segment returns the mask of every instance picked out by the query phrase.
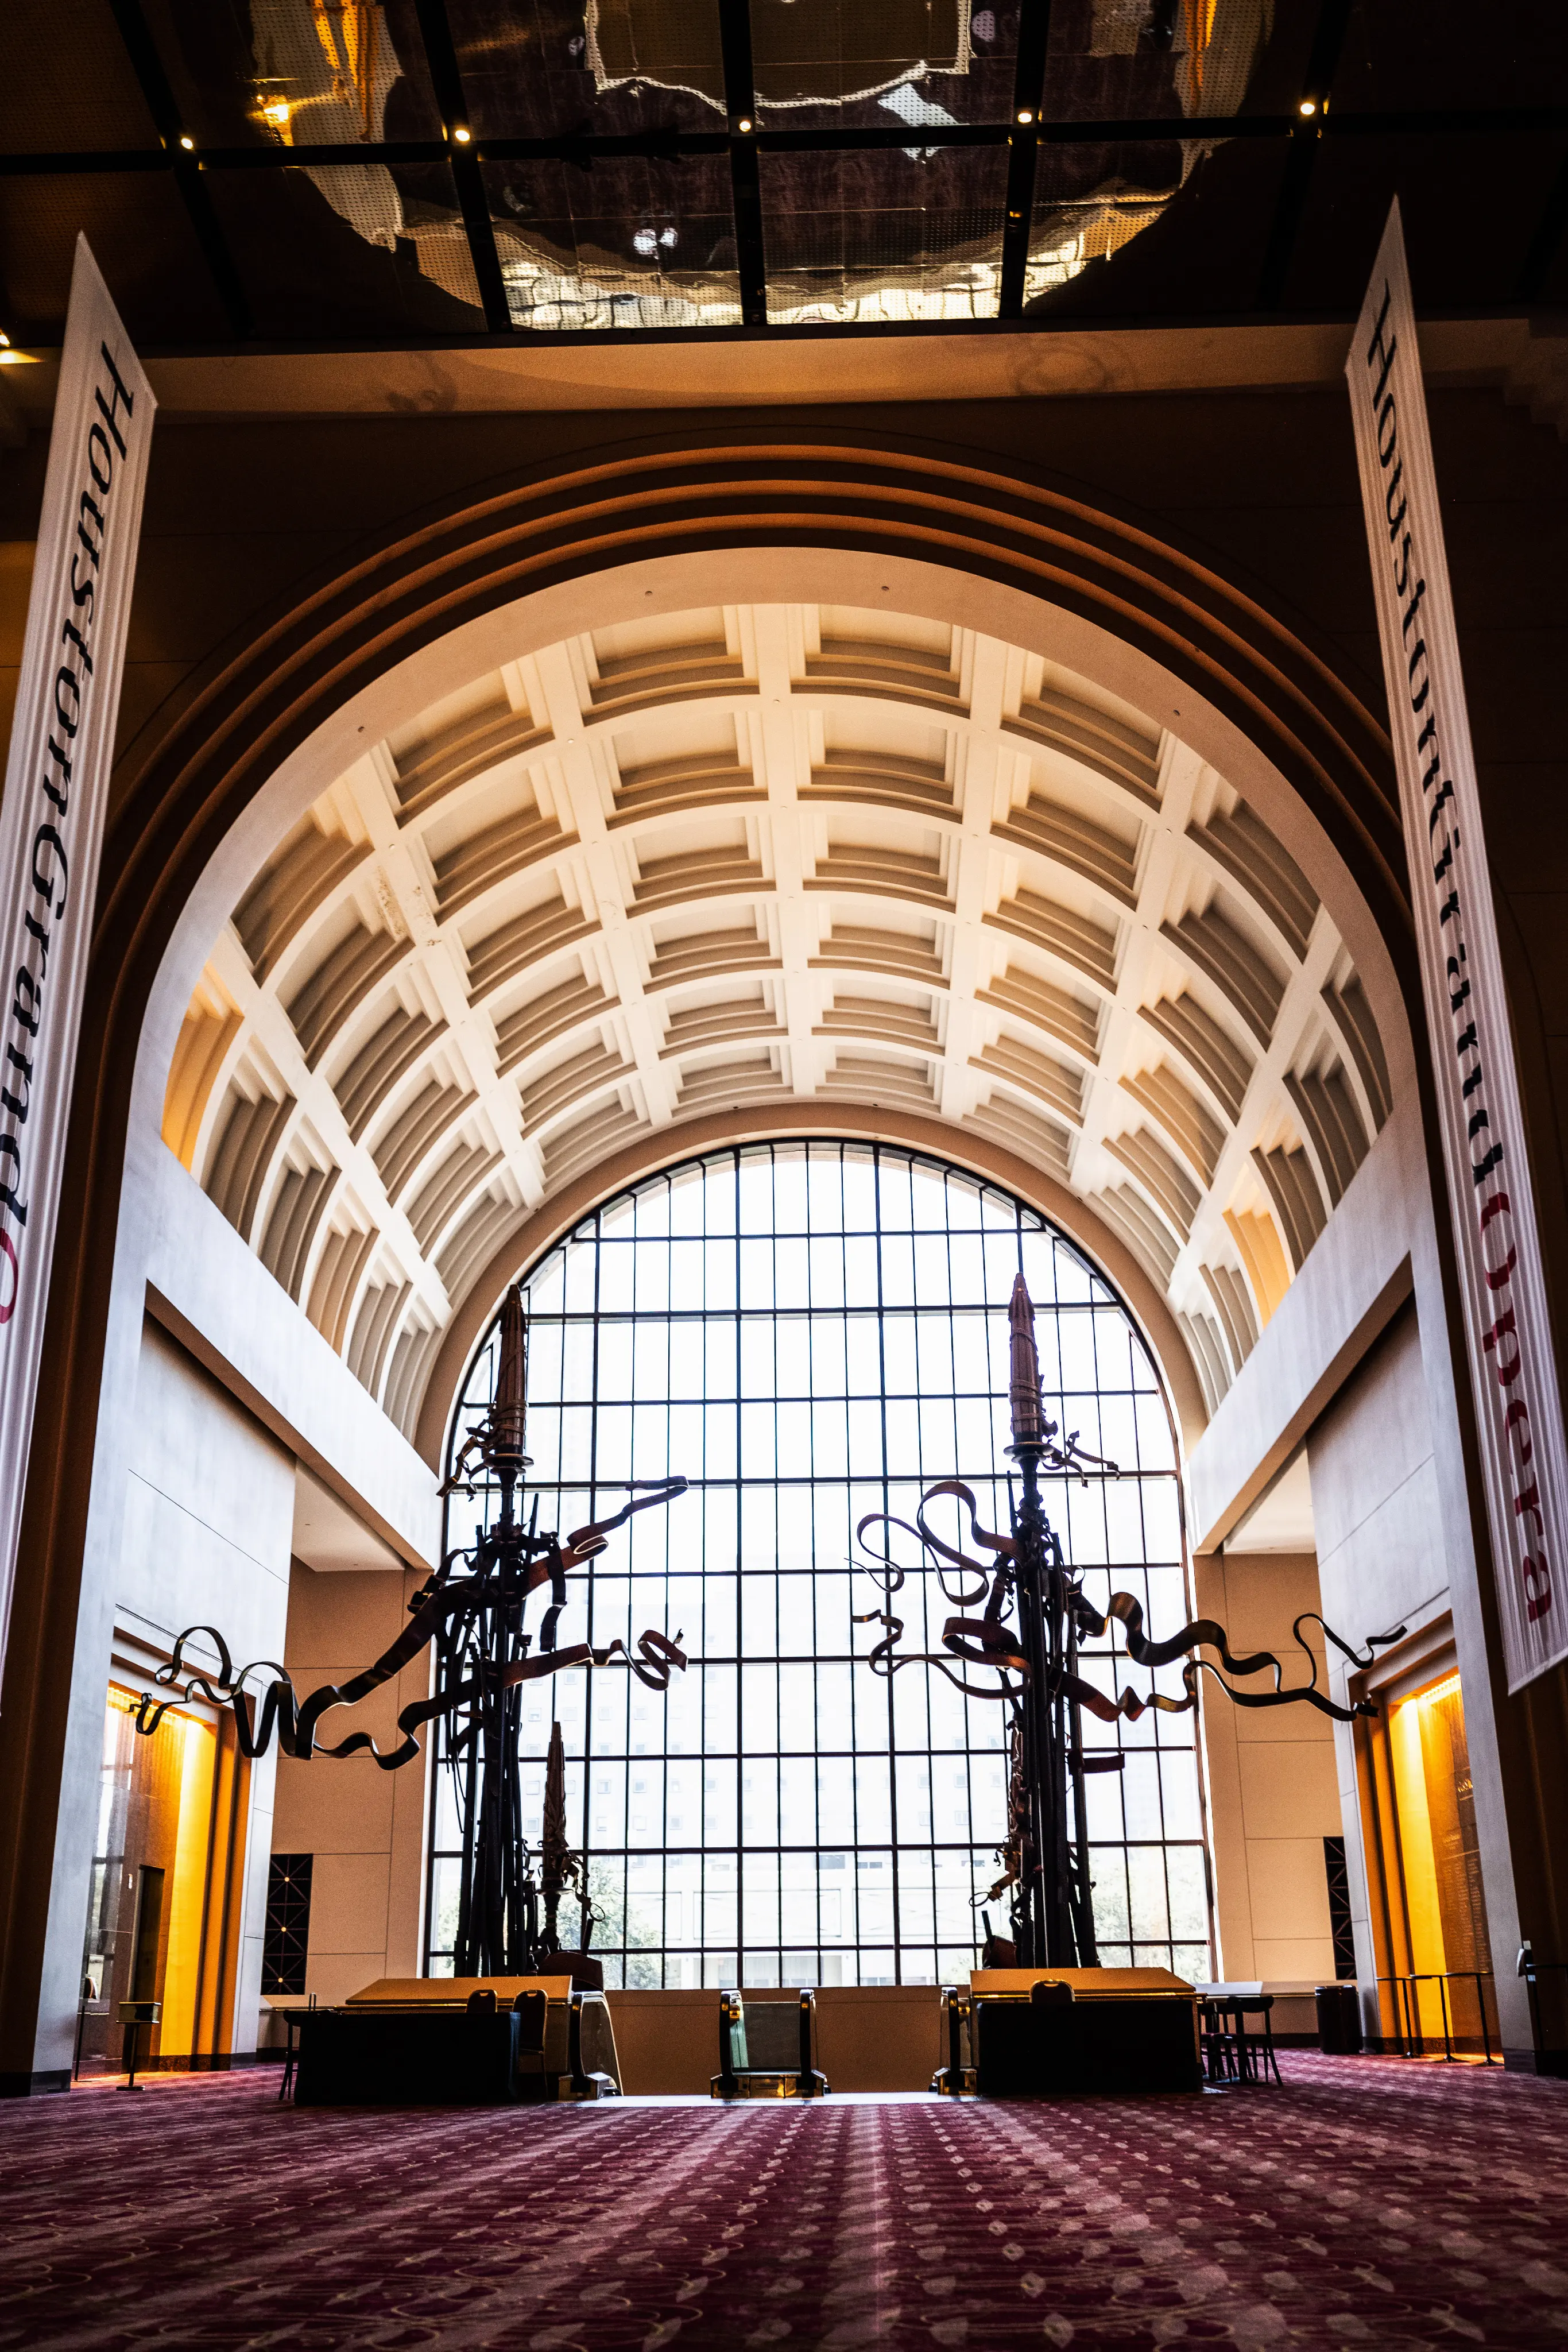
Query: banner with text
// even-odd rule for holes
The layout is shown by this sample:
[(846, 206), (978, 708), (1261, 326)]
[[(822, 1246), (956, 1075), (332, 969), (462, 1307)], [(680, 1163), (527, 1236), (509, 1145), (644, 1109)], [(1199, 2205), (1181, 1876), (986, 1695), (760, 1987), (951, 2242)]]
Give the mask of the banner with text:
[(1374, 580), (1466, 1328), (1510, 1687), (1515, 1690), (1568, 1654), (1568, 1591), (1558, 1587), (1565, 1553), (1568, 1462), (1508, 1013), (1397, 201), (1392, 208), (1346, 366)]
[(85, 241), (78, 236), (0, 821), (0, 1666), (8, 1632), (66, 1138), (155, 401)]

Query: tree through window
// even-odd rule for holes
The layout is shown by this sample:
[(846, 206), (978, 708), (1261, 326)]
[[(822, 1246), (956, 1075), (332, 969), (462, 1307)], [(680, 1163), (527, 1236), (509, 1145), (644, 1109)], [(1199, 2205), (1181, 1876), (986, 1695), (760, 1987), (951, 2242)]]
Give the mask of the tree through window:
[[(659, 1696), (617, 1667), (528, 1686), (521, 1762), (525, 1813), (537, 1838), (553, 1709), (563, 1726), (570, 1839), (587, 1852), (607, 1986), (932, 1982), (967, 1974), (983, 1932), (970, 1898), (990, 1884), (1005, 1824), (1005, 1714), (913, 1664), (887, 1682), (864, 1663), (882, 1629), (852, 1622), (881, 1601), (856, 1557), (854, 1524), (869, 1511), (911, 1516), (925, 1485), (956, 1474), (1007, 1525), (1008, 1297), (1020, 1265), (1035, 1302), (1048, 1412), (1123, 1475), (1047, 1486), (1047, 1508), (1098, 1608), (1118, 1589), (1143, 1600), (1153, 1636), (1175, 1632), (1189, 1614), (1172, 1424), (1149, 1351), (1106, 1279), (1035, 1210), (954, 1168), (889, 1146), (810, 1142), (750, 1146), (710, 1154), (653, 1178), (593, 1211), (529, 1275), (528, 1448), (542, 1525), (576, 1526), (616, 1507), (627, 1479), (685, 1474), (691, 1488), (671, 1509), (635, 1517), (626, 1548), (573, 1579), (560, 1641), (626, 1639), (648, 1625), (682, 1635), (692, 1664)], [(1124, 1748), (1125, 1770), (1089, 1779), (1095, 1917), (1103, 1964), (1158, 1964), (1199, 1979), (1210, 1973), (1209, 1930), (1195, 1718), (1148, 1714), (1138, 1724), (1085, 1725), (1085, 1744)], [(433, 1807), (427, 1966), (449, 1971), (455, 1919), (457, 1830), (448, 1773), (438, 1773)], [(936, 1648), (947, 1606), (915, 1575), (899, 1596), (906, 1649)], [(494, 1328), (477, 1353), (452, 1427), (453, 1451), (489, 1404), (497, 1359)], [(445, 1543), (467, 1543), (496, 1497), (451, 1498)], [(1125, 1662), (1115, 1621), (1082, 1669), (1109, 1689)], [(1179, 1694), (1177, 1666), (1155, 1680)]]

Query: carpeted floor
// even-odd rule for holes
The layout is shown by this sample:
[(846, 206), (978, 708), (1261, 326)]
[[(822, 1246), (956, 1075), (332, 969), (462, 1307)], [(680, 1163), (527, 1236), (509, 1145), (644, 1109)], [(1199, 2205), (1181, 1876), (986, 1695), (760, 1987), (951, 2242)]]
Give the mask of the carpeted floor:
[(1568, 2085), (1474, 2069), (1291, 2053), (1284, 2087), (1216, 2097), (1023, 2104), (828, 2102), (820, 2106), (620, 2105), (411, 2115), (307, 2112), (278, 2105), (270, 2071), (156, 2084), (135, 2098), (107, 2088), (0, 2109), (0, 2346), (266, 2347), (279, 2352), (582, 2347), (589, 2352), (752, 2346), (935, 2347), (1234, 2346), (1568, 2346)]

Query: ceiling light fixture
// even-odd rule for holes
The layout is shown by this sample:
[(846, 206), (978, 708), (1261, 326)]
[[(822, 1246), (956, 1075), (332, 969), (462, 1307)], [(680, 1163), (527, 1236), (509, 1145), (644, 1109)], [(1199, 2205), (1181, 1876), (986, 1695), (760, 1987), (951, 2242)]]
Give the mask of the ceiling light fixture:
[(455, 142), (461, 144), (465, 144), (469, 143), (471, 133), (466, 126), (460, 125), (455, 127), (453, 134)]
[(749, 133), (753, 128), (751, 118), (740, 118), (737, 124), (738, 131), (743, 133)]
[(182, 149), (187, 152), (193, 152), (194, 146), (194, 140), (189, 134), (182, 134), (179, 142)]
[(1032, 110), (1025, 109), (1018, 110), (1017, 121), (1021, 125), (1027, 125), (1032, 122), (1033, 119)]
[(1306, 97), (1300, 101), (1299, 111), (1302, 117), (1312, 117), (1317, 110), (1317, 101), (1313, 98)]

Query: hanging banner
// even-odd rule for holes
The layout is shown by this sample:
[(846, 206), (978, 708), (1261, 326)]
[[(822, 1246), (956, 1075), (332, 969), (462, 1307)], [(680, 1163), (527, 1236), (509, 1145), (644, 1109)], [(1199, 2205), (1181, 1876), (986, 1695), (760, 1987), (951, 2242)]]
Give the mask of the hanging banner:
[(1514, 1691), (1568, 1654), (1568, 1462), (1508, 1012), (1397, 201), (1394, 203), (1346, 365), (1374, 580), (1468, 1344), (1510, 1688)]
[(5, 1658), (65, 1144), (155, 401), (84, 238), (78, 237), (18, 690), (0, 811), (0, 1666)]

